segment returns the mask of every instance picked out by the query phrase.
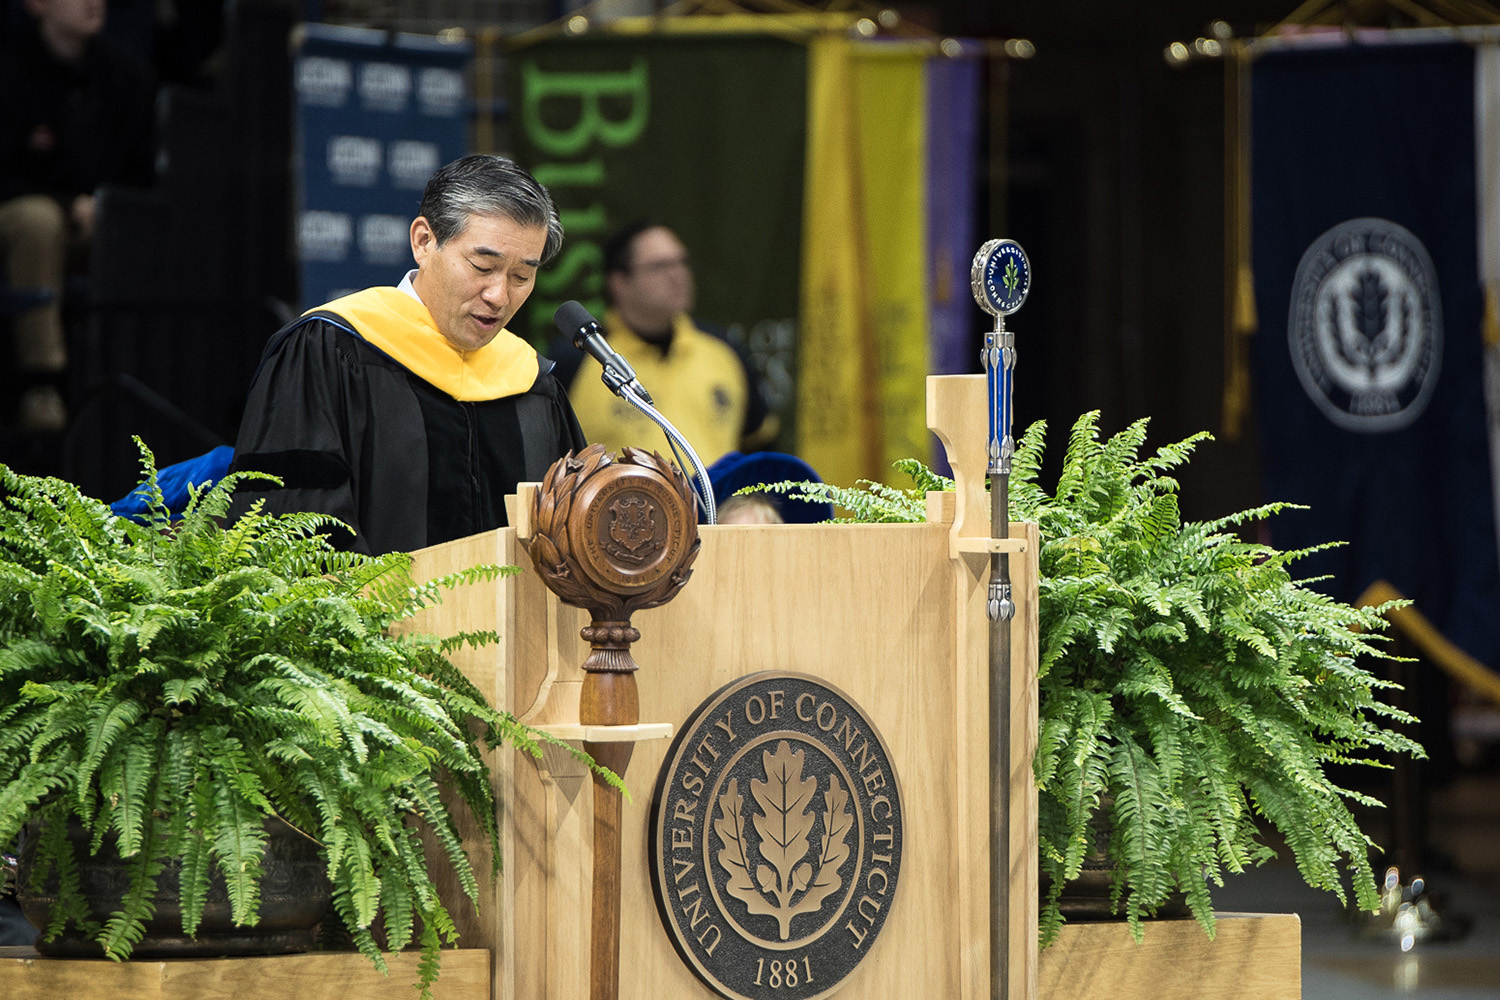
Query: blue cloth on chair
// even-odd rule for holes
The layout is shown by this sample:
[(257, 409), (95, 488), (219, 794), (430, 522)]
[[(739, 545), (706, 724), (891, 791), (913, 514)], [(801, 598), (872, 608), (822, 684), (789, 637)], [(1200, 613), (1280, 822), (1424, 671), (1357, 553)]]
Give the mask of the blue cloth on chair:
[[(729, 452), (707, 468), (716, 504), (721, 504), (741, 488), (787, 481), (822, 482), (821, 478), (807, 462), (790, 454), (766, 451), (749, 453)], [(817, 503), (800, 500), (778, 493), (767, 494), (786, 523), (816, 523), (832, 519), (834, 515), (833, 505), (827, 502)]]
[[(168, 509), (175, 517), (184, 511), (190, 498), (190, 488), (210, 486), (222, 478), (228, 471), (234, 452), (232, 446), (221, 445), (204, 454), (159, 470), (157, 480)], [(147, 513), (148, 494), (142, 483), (124, 497), (109, 505), (115, 514), (141, 521)]]

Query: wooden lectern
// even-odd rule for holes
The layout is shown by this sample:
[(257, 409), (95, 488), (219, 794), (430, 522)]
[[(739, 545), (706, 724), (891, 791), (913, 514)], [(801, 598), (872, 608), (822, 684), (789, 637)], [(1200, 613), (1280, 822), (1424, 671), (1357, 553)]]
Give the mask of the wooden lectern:
[[(468, 653), (460, 664), (496, 703), (570, 741), (636, 740), (628, 777), (622, 836), (620, 996), (632, 1000), (716, 996), (678, 955), (659, 917), (649, 875), (648, 820), (656, 777), (669, 748), (667, 737), (722, 685), (759, 670), (792, 671), (819, 677), (860, 704), (888, 747), (904, 809), (905, 843), (900, 881), (879, 936), (836, 991), (863, 998), (988, 997), (988, 834), (987, 629), (984, 602), (991, 542), (984, 474), (983, 378), (949, 377), (929, 382), (929, 420), (948, 445), (960, 482), (958, 494), (933, 495), (927, 524), (704, 526), (692, 580), (670, 604), (634, 616), (641, 724), (609, 730), (577, 724), (582, 664), (590, 651), (579, 635), (588, 615), (556, 600), (532, 571), (453, 594), (419, 626), (440, 632), (500, 624), (501, 646)], [(592, 791), (585, 771), (565, 754), (550, 754), (543, 766), (508, 750), (498, 760), (503, 837), (503, 872), (480, 913), (462, 916), (465, 946), (494, 948), (495, 1000), (588, 996)], [(1036, 887), (1035, 794), (1029, 775), (1035, 740), (1036, 526), (1016, 523), (1008, 541), (1018, 609), (1013, 632), (1013, 835), (1012, 998), (1030, 1000), (1036, 995)], [(526, 566), (529, 497), (522, 495), (511, 528), (422, 551), (418, 566), (431, 575), (485, 560)]]

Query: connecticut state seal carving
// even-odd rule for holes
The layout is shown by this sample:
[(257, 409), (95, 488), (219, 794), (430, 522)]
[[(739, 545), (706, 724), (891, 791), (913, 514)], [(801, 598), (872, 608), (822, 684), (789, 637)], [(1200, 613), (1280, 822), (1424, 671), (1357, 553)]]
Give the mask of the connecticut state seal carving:
[(651, 810), (651, 875), (660, 917), (681, 957), (708, 986), (724, 996), (749, 1000), (807, 1000), (828, 994), (867, 956), (887, 918), (899, 883), (904, 829), (900, 789), (888, 750), (873, 724), (845, 694), (809, 675), (787, 672), (763, 672), (738, 679), (710, 696), (679, 731), (659, 774)]

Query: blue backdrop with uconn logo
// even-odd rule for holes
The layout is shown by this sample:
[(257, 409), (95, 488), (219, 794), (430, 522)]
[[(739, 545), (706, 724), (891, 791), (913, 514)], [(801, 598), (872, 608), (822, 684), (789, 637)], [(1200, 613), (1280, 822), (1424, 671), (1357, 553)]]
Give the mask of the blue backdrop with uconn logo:
[(1265, 499), (1306, 503), (1310, 511), (1285, 513), (1270, 521), (1271, 542), (1284, 550), (1338, 540), (1350, 543), (1299, 562), (1300, 575), (1330, 574), (1320, 588), (1351, 602), (1374, 580), (1385, 579), (1403, 592), (1449, 638), (1485, 663), (1500, 667), (1500, 586), (1483, 386), (1482, 296), (1478, 270), (1474, 48), (1460, 44), (1309, 44), (1261, 54), (1252, 66), (1252, 241), (1258, 326), (1253, 349)]
[(467, 42), (447, 43), (433, 38), (308, 23), (295, 66), (298, 215), (296, 226), (300, 267), (301, 309), (305, 310), (352, 291), (375, 285), (394, 285), (413, 266), (408, 235), (426, 180), (439, 166), (467, 153), (468, 102), (464, 71), (471, 49)]

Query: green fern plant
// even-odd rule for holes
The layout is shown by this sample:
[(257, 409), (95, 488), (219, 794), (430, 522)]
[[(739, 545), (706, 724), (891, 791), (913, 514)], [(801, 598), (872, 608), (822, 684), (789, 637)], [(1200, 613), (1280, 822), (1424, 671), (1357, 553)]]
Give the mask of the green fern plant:
[[(157, 483), (153, 457), (142, 445), (150, 513), (143, 524), (120, 518), (64, 481), (20, 476), (1, 465), (0, 536), (0, 844), (11, 844), (28, 822), (40, 829), (32, 885), (54, 874), (62, 892), (43, 937), (54, 937), (73, 921), (115, 959), (128, 958), (152, 912), (155, 882), (167, 859), (182, 859), (182, 933), (192, 937), (201, 918), (212, 869), (224, 876), (235, 923), (255, 924), (267, 817), (278, 817), (319, 844), (333, 892), (333, 907), (359, 950), (384, 971), (387, 967), (375, 937), (377, 918), (392, 951), (419, 942), (422, 996), (439, 972), (439, 948), (458, 936), (424, 857), (419, 825), (431, 831), (463, 891), (477, 901), (478, 882), (439, 784), (452, 788), (499, 854), (496, 810), (482, 749), (508, 744), (537, 754), (545, 736), (496, 710), (445, 656), (460, 646), (494, 641), (492, 633), (467, 633), (444, 638), (390, 632), (391, 625), (439, 601), (444, 590), (517, 572), (517, 568), (483, 564), (421, 585), (412, 581), (409, 554), (372, 556), (336, 551), (324, 532), (347, 529), (323, 515), (271, 516), (256, 508), (227, 528), (221, 526), (240, 473), (194, 495), (181, 521), (172, 521)], [(128, 868), (123, 907), (101, 926), (88, 920), (66, 831), (69, 821), (83, 824), (95, 851), (112, 839)]]
[(954, 487), (953, 481), (932, 471), (917, 459), (905, 458), (893, 462), (893, 467), (907, 475), (914, 482), (911, 488), (903, 489), (866, 479), (859, 480), (853, 488), (823, 482), (791, 481), (754, 485), (738, 490), (736, 496), (765, 492), (789, 495), (794, 499), (817, 503), (830, 503), (847, 514), (832, 519), (832, 523), (892, 523), (924, 521), (926, 517), (925, 498), (928, 491), (951, 491)]
[[(1033, 423), (1017, 446), (1009, 487), (1014, 517), (1039, 524), (1039, 744), (1033, 767), (1039, 791), (1040, 862), (1051, 887), (1041, 909), (1041, 943), (1051, 943), (1063, 921), (1058, 899), (1092, 852), (1102, 850), (1113, 866), (1110, 903), (1140, 939), (1142, 921), (1179, 892), (1209, 935), (1215, 930), (1209, 887), (1273, 856), (1262, 838), (1262, 823), (1280, 832), (1307, 884), (1346, 897), (1342, 874), (1349, 872), (1356, 905), (1371, 911), (1380, 906), (1365, 836), (1348, 806), (1381, 804), (1330, 779), (1328, 765), (1379, 764), (1380, 753), (1423, 755), (1422, 748), (1385, 725), (1412, 720), (1377, 697), (1389, 684), (1359, 666), (1360, 656), (1388, 656), (1377, 643), (1389, 606), (1359, 609), (1329, 599), (1293, 577), (1288, 567), (1311, 550), (1284, 552), (1242, 540), (1232, 529), (1271, 517), (1290, 505), (1273, 503), (1202, 524), (1181, 521), (1177, 481), (1170, 475), (1208, 435), (1198, 434), (1142, 457), (1148, 422), (1143, 419), (1101, 442), (1096, 411), (1073, 424), (1056, 489), (1050, 494), (1038, 483), (1046, 428)], [(913, 460), (902, 461), (916, 488), (903, 491), (867, 482), (854, 490), (817, 483), (780, 483), (758, 488), (834, 503), (853, 513), (846, 520), (925, 520), (922, 493), (953, 486)]]

